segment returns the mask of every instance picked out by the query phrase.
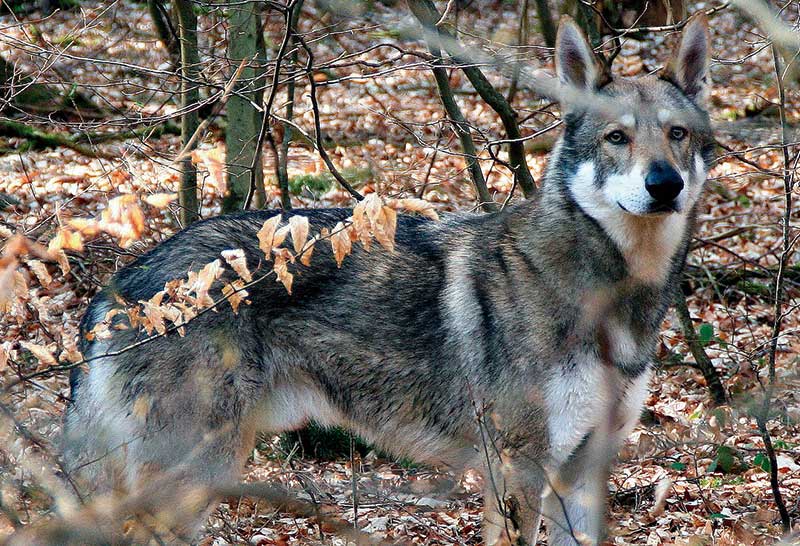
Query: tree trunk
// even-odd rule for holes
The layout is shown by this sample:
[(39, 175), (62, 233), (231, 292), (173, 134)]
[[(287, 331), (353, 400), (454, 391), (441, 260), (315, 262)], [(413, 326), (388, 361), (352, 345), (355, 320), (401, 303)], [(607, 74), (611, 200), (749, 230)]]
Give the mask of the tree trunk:
[(174, 67), (178, 67), (180, 60), (180, 50), (179, 39), (176, 39), (175, 32), (170, 18), (169, 13), (166, 9), (162, 0), (148, 0), (148, 9), (156, 31), (158, 38), (167, 50)]
[(178, 14), (179, 22), (181, 61), (181, 109), (183, 113), (181, 120), (181, 139), (185, 157), (180, 160), (181, 178), (179, 190), (180, 218), (181, 224), (185, 227), (199, 218), (197, 187), (197, 173), (191, 157), (191, 150), (196, 146), (196, 141), (188, 146), (199, 125), (199, 116), (195, 108), (199, 101), (199, 59), (197, 37), (197, 19), (190, 0), (176, 0), (175, 4)]
[(259, 79), (257, 72), (257, 61), (259, 53), (257, 33), (261, 32), (258, 2), (248, 2), (229, 7), (229, 47), (228, 56), (232, 65), (236, 66), (244, 59), (252, 60), (245, 67), (232, 95), (227, 103), (226, 162), (228, 173), (228, 192), (223, 201), (223, 213), (241, 210), (247, 206), (248, 197), (254, 194), (263, 172), (258, 143), (261, 125), (261, 117), (254, 105), (257, 99), (255, 90)]
[(675, 290), (674, 304), (684, 336), (686, 342), (695, 360), (697, 367), (705, 378), (707, 386), (716, 406), (727, 403), (727, 394), (716, 369), (707, 354), (695, 330), (688, 308), (685, 295), (679, 287)]

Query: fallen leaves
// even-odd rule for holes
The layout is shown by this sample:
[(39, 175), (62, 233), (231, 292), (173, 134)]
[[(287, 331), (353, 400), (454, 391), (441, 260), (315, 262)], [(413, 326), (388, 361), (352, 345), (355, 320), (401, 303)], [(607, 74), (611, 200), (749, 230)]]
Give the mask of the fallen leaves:
[(57, 364), (57, 361), (52, 352), (47, 347), (23, 340), (24, 341), (20, 341), (20, 345), (32, 354), (43, 364), (48, 366)]
[(178, 197), (176, 193), (153, 193), (155, 194), (146, 195), (143, 200), (148, 204), (156, 208), (161, 209), (165, 208)]

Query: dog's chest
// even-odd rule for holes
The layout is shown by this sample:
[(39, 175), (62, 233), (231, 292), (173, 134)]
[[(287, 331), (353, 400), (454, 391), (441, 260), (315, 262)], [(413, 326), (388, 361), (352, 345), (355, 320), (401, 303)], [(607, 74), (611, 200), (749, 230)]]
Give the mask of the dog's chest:
[(623, 377), (615, 368), (609, 367), (594, 355), (585, 354), (576, 356), (558, 368), (547, 383), (546, 396), (551, 459), (557, 465), (563, 464), (591, 431), (599, 426), (615, 433), (617, 442), (623, 440), (630, 432), (638, 420), (640, 409), (646, 396), (650, 375), (649, 370), (632, 379)]

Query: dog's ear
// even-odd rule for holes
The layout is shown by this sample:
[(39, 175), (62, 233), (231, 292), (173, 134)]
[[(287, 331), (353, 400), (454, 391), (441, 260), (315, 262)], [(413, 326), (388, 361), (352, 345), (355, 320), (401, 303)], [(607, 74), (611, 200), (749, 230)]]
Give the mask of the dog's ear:
[(710, 39), (707, 16), (702, 12), (690, 18), (683, 31), (680, 46), (667, 66), (662, 77), (671, 81), (683, 90), (685, 94), (697, 102), (702, 104), (707, 100), (709, 90)]
[(594, 91), (597, 86), (601, 72), (597, 59), (583, 32), (571, 17), (564, 15), (561, 19), (558, 30), (555, 47), (555, 65), (558, 78), (564, 84), (572, 86), (581, 91)]

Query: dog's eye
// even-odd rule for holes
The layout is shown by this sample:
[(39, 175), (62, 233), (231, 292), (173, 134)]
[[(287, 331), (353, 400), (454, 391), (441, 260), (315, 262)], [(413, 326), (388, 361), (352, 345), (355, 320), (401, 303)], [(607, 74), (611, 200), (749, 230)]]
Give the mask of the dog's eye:
[(670, 137), (672, 140), (679, 141), (683, 140), (687, 136), (688, 132), (685, 128), (679, 126), (675, 126), (670, 129)]
[(628, 138), (625, 133), (620, 130), (615, 130), (606, 135), (605, 139), (611, 144), (620, 145), (628, 143)]

